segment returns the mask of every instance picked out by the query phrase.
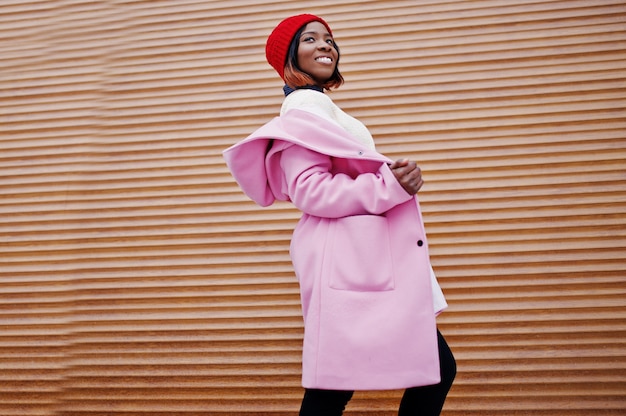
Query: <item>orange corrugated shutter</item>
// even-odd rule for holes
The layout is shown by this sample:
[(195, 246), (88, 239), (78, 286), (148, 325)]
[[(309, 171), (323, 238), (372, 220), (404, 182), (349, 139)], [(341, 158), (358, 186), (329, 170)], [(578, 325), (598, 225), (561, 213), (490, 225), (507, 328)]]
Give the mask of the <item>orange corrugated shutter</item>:
[[(299, 408), (302, 323), (297, 286), (288, 256), (289, 235), (300, 214), (287, 203), (259, 209), (241, 193), (227, 170), (220, 152), (278, 114), (282, 85), (264, 59), (264, 38), (281, 18), (301, 12), (320, 14), (330, 23), (342, 51), (341, 68), (347, 83), (331, 95), (346, 111), (368, 124), (382, 153), (419, 160), (427, 184), (420, 193), (435, 268), (451, 307), (438, 320), (457, 358), (459, 373), (444, 410), (444, 415), (623, 416), (626, 402), (626, 9), (623, 0), (571, 1), (532, 0), (308, 2), (268, 1), (10, 0), (0, 3), (0, 414), (4, 416), (57, 415), (294, 415)], [(401, 392), (357, 392), (346, 415), (394, 415)]]

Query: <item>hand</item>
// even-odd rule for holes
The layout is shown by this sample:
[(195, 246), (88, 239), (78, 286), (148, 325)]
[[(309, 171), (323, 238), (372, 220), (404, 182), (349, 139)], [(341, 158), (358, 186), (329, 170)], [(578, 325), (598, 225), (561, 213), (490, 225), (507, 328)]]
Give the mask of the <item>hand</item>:
[(424, 184), (421, 173), (421, 169), (417, 166), (416, 162), (405, 159), (399, 159), (389, 166), (398, 181), (405, 191), (411, 195), (415, 195)]

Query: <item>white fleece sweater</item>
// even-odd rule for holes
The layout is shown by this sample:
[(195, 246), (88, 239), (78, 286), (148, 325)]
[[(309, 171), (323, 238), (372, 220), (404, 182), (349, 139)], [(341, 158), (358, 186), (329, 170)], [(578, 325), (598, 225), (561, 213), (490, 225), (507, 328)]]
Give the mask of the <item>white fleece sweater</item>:
[(310, 89), (299, 89), (290, 93), (284, 100), (282, 105), (280, 114), (282, 115), (287, 111), (295, 108), (311, 112), (321, 117), (323, 117), (338, 124), (364, 144), (371, 149), (375, 148), (374, 140), (366, 126), (360, 121), (346, 113), (333, 102), (330, 97), (323, 93)]

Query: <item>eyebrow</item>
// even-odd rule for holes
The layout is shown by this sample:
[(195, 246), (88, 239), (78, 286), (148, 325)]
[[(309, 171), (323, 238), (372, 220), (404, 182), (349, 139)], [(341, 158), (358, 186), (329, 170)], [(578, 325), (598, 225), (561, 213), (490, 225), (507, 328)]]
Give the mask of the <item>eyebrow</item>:
[[(313, 31), (302, 32), (301, 36), (308, 34), (314, 34), (319, 35), (320, 33), (321, 32)], [(326, 32), (322, 35), (324, 36), (333, 37), (327, 32)]]

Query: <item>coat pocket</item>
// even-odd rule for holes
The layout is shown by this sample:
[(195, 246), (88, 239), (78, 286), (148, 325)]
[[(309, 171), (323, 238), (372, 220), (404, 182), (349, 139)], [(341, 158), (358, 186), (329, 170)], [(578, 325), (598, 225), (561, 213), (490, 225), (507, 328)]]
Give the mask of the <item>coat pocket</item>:
[(386, 217), (373, 215), (360, 215), (335, 219), (332, 248), (330, 255), (330, 266), (327, 270), (329, 274), (329, 286), (334, 289), (356, 291), (384, 291), (393, 290), (395, 285), (394, 278), (388, 221)]

